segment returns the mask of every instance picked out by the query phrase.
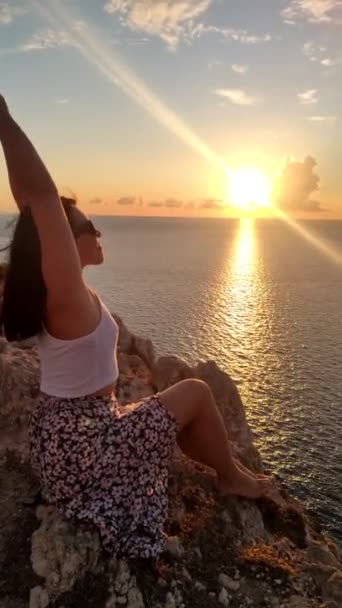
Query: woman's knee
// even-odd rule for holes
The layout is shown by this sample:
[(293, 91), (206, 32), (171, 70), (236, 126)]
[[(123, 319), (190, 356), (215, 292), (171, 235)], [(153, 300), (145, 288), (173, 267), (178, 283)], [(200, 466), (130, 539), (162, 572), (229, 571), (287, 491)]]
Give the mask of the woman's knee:
[(204, 380), (193, 378), (182, 381), (187, 384), (187, 388), (192, 395), (198, 400), (202, 402), (206, 402), (211, 396), (211, 390), (208, 384)]
[(198, 414), (203, 406), (207, 403), (210, 398), (211, 392), (209, 387), (204, 381), (193, 378), (183, 380), (163, 391), (159, 395), (162, 403), (176, 418), (181, 429), (188, 425)]
[(177, 395), (183, 403), (194, 404), (198, 405), (198, 403), (206, 402), (210, 396), (211, 390), (206, 382), (202, 380), (195, 378), (191, 378), (180, 381), (165, 391), (174, 391), (175, 396)]

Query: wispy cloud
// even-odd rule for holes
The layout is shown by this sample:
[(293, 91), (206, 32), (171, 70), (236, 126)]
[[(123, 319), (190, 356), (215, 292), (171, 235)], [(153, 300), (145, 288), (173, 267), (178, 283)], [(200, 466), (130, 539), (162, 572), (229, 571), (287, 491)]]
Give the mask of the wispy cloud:
[(132, 196), (126, 196), (119, 198), (115, 203), (121, 206), (128, 206), (136, 204), (137, 200), (136, 197)]
[(148, 35), (157, 37), (164, 41), (171, 50), (175, 49), (181, 40), (189, 42), (206, 34), (216, 34), (222, 36), (229, 41), (234, 41), (246, 44), (254, 44), (271, 41), (273, 37), (269, 34), (256, 35), (243, 29), (225, 28), (213, 25), (207, 25), (199, 20), (206, 12), (214, 0), (108, 0), (103, 9), (109, 14), (118, 14), (121, 25), (133, 31), (143, 32)]
[(94, 198), (89, 201), (89, 205), (99, 205), (103, 203), (103, 200), (101, 198), (97, 197)]
[(244, 29), (224, 28), (212, 25), (205, 25), (201, 23), (192, 28), (192, 37), (199, 37), (205, 34), (216, 34), (221, 36), (229, 42), (237, 42), (242, 44), (251, 45), (270, 42), (275, 39), (272, 35), (268, 33), (260, 35), (253, 34)]
[(27, 41), (16, 48), (4, 49), (4, 54), (21, 53), (46, 50), (67, 47), (77, 47), (78, 45), (76, 38), (77, 34), (85, 30), (86, 26), (84, 21), (80, 20), (74, 20), (70, 25), (68, 29), (47, 28), (40, 31), (35, 32)]
[(179, 199), (173, 198), (167, 198), (164, 203), (165, 207), (170, 208), (179, 208), (183, 206), (183, 201)]
[(317, 92), (319, 92), (315, 89), (312, 89), (305, 91), (297, 95), (299, 103), (303, 105), (307, 105), (316, 104), (318, 101), (317, 96)]
[(175, 48), (181, 38), (187, 38), (190, 34), (198, 18), (206, 12), (212, 1), (212, 0), (166, 0), (111, 0), (106, 3), (104, 8), (107, 13), (112, 14), (119, 14), (121, 24), (126, 27), (134, 31), (141, 31), (147, 34), (161, 38), (171, 49)]
[(240, 64), (233, 64), (231, 67), (234, 72), (238, 74), (244, 75), (248, 72), (249, 68), (249, 66)]
[(68, 98), (60, 98), (55, 100), (55, 103), (59, 105), (65, 105), (71, 102), (70, 101)]
[(35, 33), (29, 40), (18, 48), (18, 52), (28, 52), (44, 50), (63, 47), (70, 46), (75, 46), (75, 43), (72, 37), (67, 31), (63, 30), (54, 30), (50, 28), (43, 31)]
[(217, 89), (213, 92), (218, 96), (226, 98), (234, 104), (244, 106), (252, 106), (257, 104), (259, 100), (255, 97), (248, 94), (244, 91), (240, 89)]
[(307, 41), (309, 42), (304, 43), (303, 50), (304, 54), (309, 60), (314, 62), (319, 60), (319, 55), (320, 55), (327, 50), (325, 46), (319, 46), (315, 45), (315, 43), (311, 41)]
[(323, 59), (319, 62), (325, 67), (331, 67), (335, 65), (336, 65), (336, 60), (331, 58), (327, 58), (329, 57)]
[(314, 122), (322, 123), (323, 122), (332, 122), (336, 121), (337, 117), (332, 115), (315, 115), (313, 116), (309, 116), (305, 118), (308, 120)]
[(160, 201), (152, 201), (148, 203), (148, 207), (149, 206), (153, 208), (160, 208), (164, 206), (164, 203)]
[(7, 25), (11, 23), (16, 17), (21, 15), (27, 12), (27, 8), (20, 7), (15, 5), (12, 1), (10, 2), (0, 0), (0, 25)]
[(319, 63), (325, 67), (330, 67), (336, 65), (336, 60), (331, 58), (327, 56), (327, 48), (323, 45), (317, 45), (311, 41), (307, 41), (303, 46), (303, 52), (306, 58), (310, 61)]
[(185, 203), (181, 200), (176, 198), (171, 197), (164, 200), (157, 200), (148, 202), (148, 206), (155, 208), (166, 208), (173, 209), (182, 208), (184, 204)]
[(220, 209), (225, 205), (223, 200), (222, 199), (208, 198), (207, 199), (203, 199), (198, 202), (198, 208), (203, 210), (210, 209)]
[(299, 19), (303, 18), (313, 23), (333, 23), (342, 24), (342, 0), (291, 0), (288, 7), (285, 8), (282, 12), (282, 16), (285, 22), (292, 24), (296, 23)]

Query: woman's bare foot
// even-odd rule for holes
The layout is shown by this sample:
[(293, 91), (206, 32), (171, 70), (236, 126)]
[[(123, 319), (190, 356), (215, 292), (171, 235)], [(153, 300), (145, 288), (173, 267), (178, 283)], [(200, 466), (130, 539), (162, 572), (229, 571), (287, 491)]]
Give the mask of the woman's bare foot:
[(243, 472), (247, 474), (256, 479), (274, 479), (273, 476), (267, 475), (262, 473), (258, 473), (251, 470), (244, 466), (239, 460), (234, 457), (232, 457), (233, 460), (237, 467)]
[[(253, 471), (252, 471), (243, 465), (238, 459), (233, 456), (232, 455), (232, 459), (237, 467), (243, 472), (255, 478), (264, 479), (269, 479), (271, 476), (274, 480), (275, 478), (272, 476), (266, 475), (262, 473), (257, 473)], [(230, 447), (232, 453), (234, 448), (233, 443), (230, 439), (229, 441)]]
[(269, 495), (275, 489), (274, 485), (274, 481), (272, 477), (259, 478), (254, 476), (255, 475), (246, 469), (247, 472), (243, 471), (237, 466), (234, 473), (228, 478), (218, 480), (218, 489), (225, 495), (237, 495), (242, 497), (254, 499)]

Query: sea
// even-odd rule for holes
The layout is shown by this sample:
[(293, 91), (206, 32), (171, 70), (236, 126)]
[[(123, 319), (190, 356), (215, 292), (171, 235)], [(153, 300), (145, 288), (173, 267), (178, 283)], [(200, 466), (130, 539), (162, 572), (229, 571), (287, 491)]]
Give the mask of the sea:
[[(119, 314), (131, 331), (152, 339), (159, 355), (175, 354), (190, 364), (212, 359), (237, 382), (245, 406), (247, 419), (266, 467), (284, 481), (290, 493), (304, 502), (307, 509), (317, 516), (324, 530), (342, 544), (342, 221), (317, 220), (296, 222), (287, 220), (146, 218), (94, 216), (94, 221), (103, 234), (105, 264), (87, 269), (86, 277), (112, 311)], [(6, 244), (8, 232), (5, 228), (8, 217), (0, 218), (0, 246)]]

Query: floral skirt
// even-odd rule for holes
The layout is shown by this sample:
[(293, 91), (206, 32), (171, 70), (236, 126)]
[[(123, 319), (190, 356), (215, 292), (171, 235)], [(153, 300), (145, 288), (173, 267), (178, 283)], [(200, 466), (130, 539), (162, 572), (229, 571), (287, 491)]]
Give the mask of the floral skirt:
[(164, 526), (168, 509), (168, 467), (176, 441), (178, 427), (176, 420), (163, 406), (158, 395), (146, 398), (136, 404), (120, 406), (114, 395), (103, 397), (60, 398), (41, 395), (31, 417), (30, 434), (31, 463), (50, 504), (55, 504), (66, 518), (95, 525), (99, 531), (104, 548), (112, 555), (131, 558), (144, 558), (155, 557), (163, 550), (165, 543)]

